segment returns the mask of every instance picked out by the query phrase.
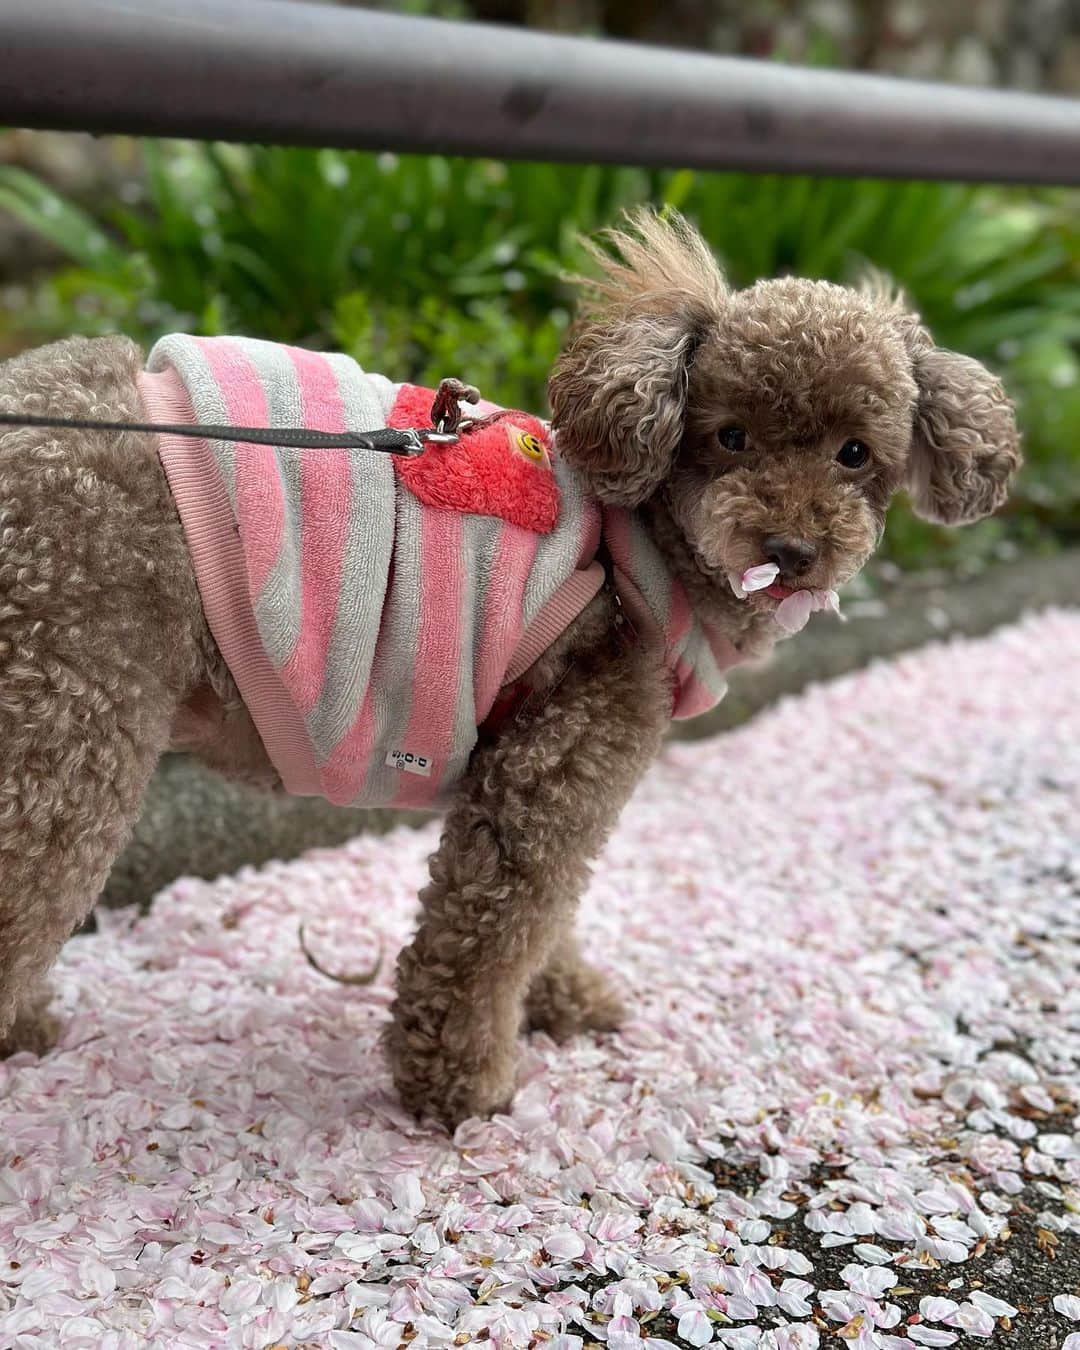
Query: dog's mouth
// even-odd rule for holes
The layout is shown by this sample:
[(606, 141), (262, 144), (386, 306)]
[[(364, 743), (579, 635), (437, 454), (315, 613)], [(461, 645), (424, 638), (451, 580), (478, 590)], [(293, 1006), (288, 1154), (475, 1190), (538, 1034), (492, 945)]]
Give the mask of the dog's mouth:
[(727, 569), (727, 577), (732, 590), (736, 597), (767, 608), (772, 608), (772, 602), (781, 602), (795, 592), (780, 580), (779, 568), (774, 565), (759, 564), (743, 570)]
[(777, 579), (766, 585), (759, 585), (744, 589), (741, 583), (741, 578), (737, 580), (734, 573), (729, 573), (732, 589), (737, 596), (748, 601), (752, 604), (770, 610), (802, 588), (790, 586)]
[(736, 597), (753, 605), (775, 611), (774, 618), (779, 627), (789, 634), (799, 631), (806, 623), (812, 613), (826, 608), (839, 616), (839, 598), (835, 590), (811, 587), (792, 588), (779, 580), (780, 570), (775, 563), (753, 565), (739, 575), (729, 573), (729, 582)]

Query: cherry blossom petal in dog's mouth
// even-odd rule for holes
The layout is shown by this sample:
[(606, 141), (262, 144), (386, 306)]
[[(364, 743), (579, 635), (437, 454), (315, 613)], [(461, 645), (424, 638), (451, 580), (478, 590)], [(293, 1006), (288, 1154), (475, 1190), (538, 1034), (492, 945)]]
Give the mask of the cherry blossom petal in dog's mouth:
[(764, 589), (773, 584), (778, 578), (780, 569), (776, 564), (766, 563), (748, 568), (742, 575), (740, 579), (743, 589), (747, 592), (752, 592)]
[(780, 627), (790, 634), (799, 632), (805, 627), (812, 613), (826, 609), (841, 618), (839, 597), (836, 591), (819, 589), (802, 589), (784, 593), (775, 613), (775, 620)]
[(741, 574), (734, 572), (728, 572), (729, 583), (736, 598), (745, 599), (751, 593), (766, 589), (774, 583), (779, 575), (779, 569), (776, 564), (766, 563), (753, 566), (744, 570)]
[(775, 620), (778, 626), (791, 635), (805, 627), (815, 608), (815, 602), (812, 593), (805, 588), (793, 592), (781, 600), (775, 612)]
[[(625, 810), (582, 903), (581, 947), (626, 996), (629, 1017), (618, 1034), (522, 1039), (517, 1095), (504, 1115), (464, 1123), (453, 1138), (411, 1119), (397, 1104), (381, 1049), (396, 954), (409, 935), (437, 826), (395, 831), (213, 882), (178, 880), (146, 914), (102, 911), (98, 932), (71, 940), (54, 972), (63, 1041), (41, 1061), (25, 1053), (0, 1064), (0, 1345), (27, 1350), (411, 1346), (581, 1349), (713, 1345), (733, 1350), (893, 1350), (975, 1344), (1080, 1350), (1080, 1301), (1071, 1262), (1080, 1237), (1080, 1007), (1074, 944), (1080, 875), (1080, 703), (1067, 673), (1080, 669), (1080, 614), (1050, 612), (984, 640), (930, 648), (804, 692), (718, 740), (669, 745)], [(296, 938), (302, 921), (336, 971), (365, 970), (380, 949), (387, 957), (370, 986), (341, 986), (310, 967)]]

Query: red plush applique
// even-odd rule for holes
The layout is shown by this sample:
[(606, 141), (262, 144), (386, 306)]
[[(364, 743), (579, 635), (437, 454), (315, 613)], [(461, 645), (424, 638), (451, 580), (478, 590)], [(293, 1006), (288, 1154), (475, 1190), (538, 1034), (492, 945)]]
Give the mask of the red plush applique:
[[(550, 434), (540, 420), (526, 413), (506, 412), (481, 422), (474, 430), (463, 432), (459, 441), (450, 445), (429, 444), (421, 455), (414, 457), (395, 456), (394, 464), (401, 479), (422, 503), (438, 508), (497, 517), (537, 533), (548, 534), (557, 524), (560, 503), (559, 490), (551, 463)], [(414, 386), (402, 385), (388, 421), (392, 428), (429, 428), (434, 392)]]

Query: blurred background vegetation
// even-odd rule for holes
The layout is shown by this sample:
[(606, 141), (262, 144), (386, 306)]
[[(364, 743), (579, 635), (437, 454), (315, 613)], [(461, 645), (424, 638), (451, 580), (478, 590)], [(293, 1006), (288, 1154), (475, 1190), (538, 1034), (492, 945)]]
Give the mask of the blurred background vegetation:
[[(1020, 406), (1029, 461), (1020, 490), (1002, 516), (957, 533), (920, 524), (900, 504), (892, 513), (884, 554), (887, 568), (969, 570), (1020, 551), (1050, 551), (1080, 539), (1080, 193), (990, 187), (519, 164), (274, 148), (57, 137), (12, 132), (0, 136), (0, 288), (0, 349), (6, 353), (68, 333), (125, 332), (147, 343), (166, 331), (237, 332), (344, 350), (394, 378), (431, 382), (456, 373), (502, 403), (543, 410), (545, 379), (563, 338), (573, 297), (562, 275), (583, 265), (578, 238), (614, 222), (624, 207), (645, 201), (675, 204), (698, 223), (736, 284), (784, 272), (849, 281), (872, 263), (902, 285), (942, 343), (975, 355), (1001, 372)], [(772, 2), (605, 5), (596, 0), (556, 5), (490, 0), (473, 9), (498, 20), (657, 39), (654, 23), (662, 11), (670, 19), (668, 39), (781, 59), (898, 68), (888, 43), (837, 25), (845, 0), (826, 5)], [(936, 37), (937, 67), (915, 73), (969, 76), (1010, 83), (1059, 85), (1066, 40), (1026, 49), (1017, 41), (986, 45), (985, 61), (975, 64), (963, 30), (952, 45)], [(466, 16), (466, 4), (417, 2), (383, 7)], [(904, 6), (870, 4), (864, 12), (888, 16)], [(929, 19), (965, 6), (924, 6)], [(1031, 12), (1025, 0), (994, 12)]]

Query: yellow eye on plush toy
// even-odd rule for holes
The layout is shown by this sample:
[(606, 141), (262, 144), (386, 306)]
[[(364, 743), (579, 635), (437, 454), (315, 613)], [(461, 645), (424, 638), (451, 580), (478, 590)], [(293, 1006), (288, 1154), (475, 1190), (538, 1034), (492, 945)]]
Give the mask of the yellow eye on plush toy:
[(531, 432), (520, 432), (517, 438), (517, 447), (523, 455), (528, 455), (530, 459), (544, 459), (544, 447)]
[(511, 436), (514, 447), (527, 458), (536, 461), (543, 461), (546, 457), (544, 447), (539, 438), (533, 433), (520, 430), (516, 428), (511, 428)]
[(506, 429), (506, 437), (510, 442), (510, 448), (536, 463), (543, 463), (548, 454), (544, 450), (544, 444), (536, 432), (528, 431), (521, 427), (515, 427), (511, 422)]

